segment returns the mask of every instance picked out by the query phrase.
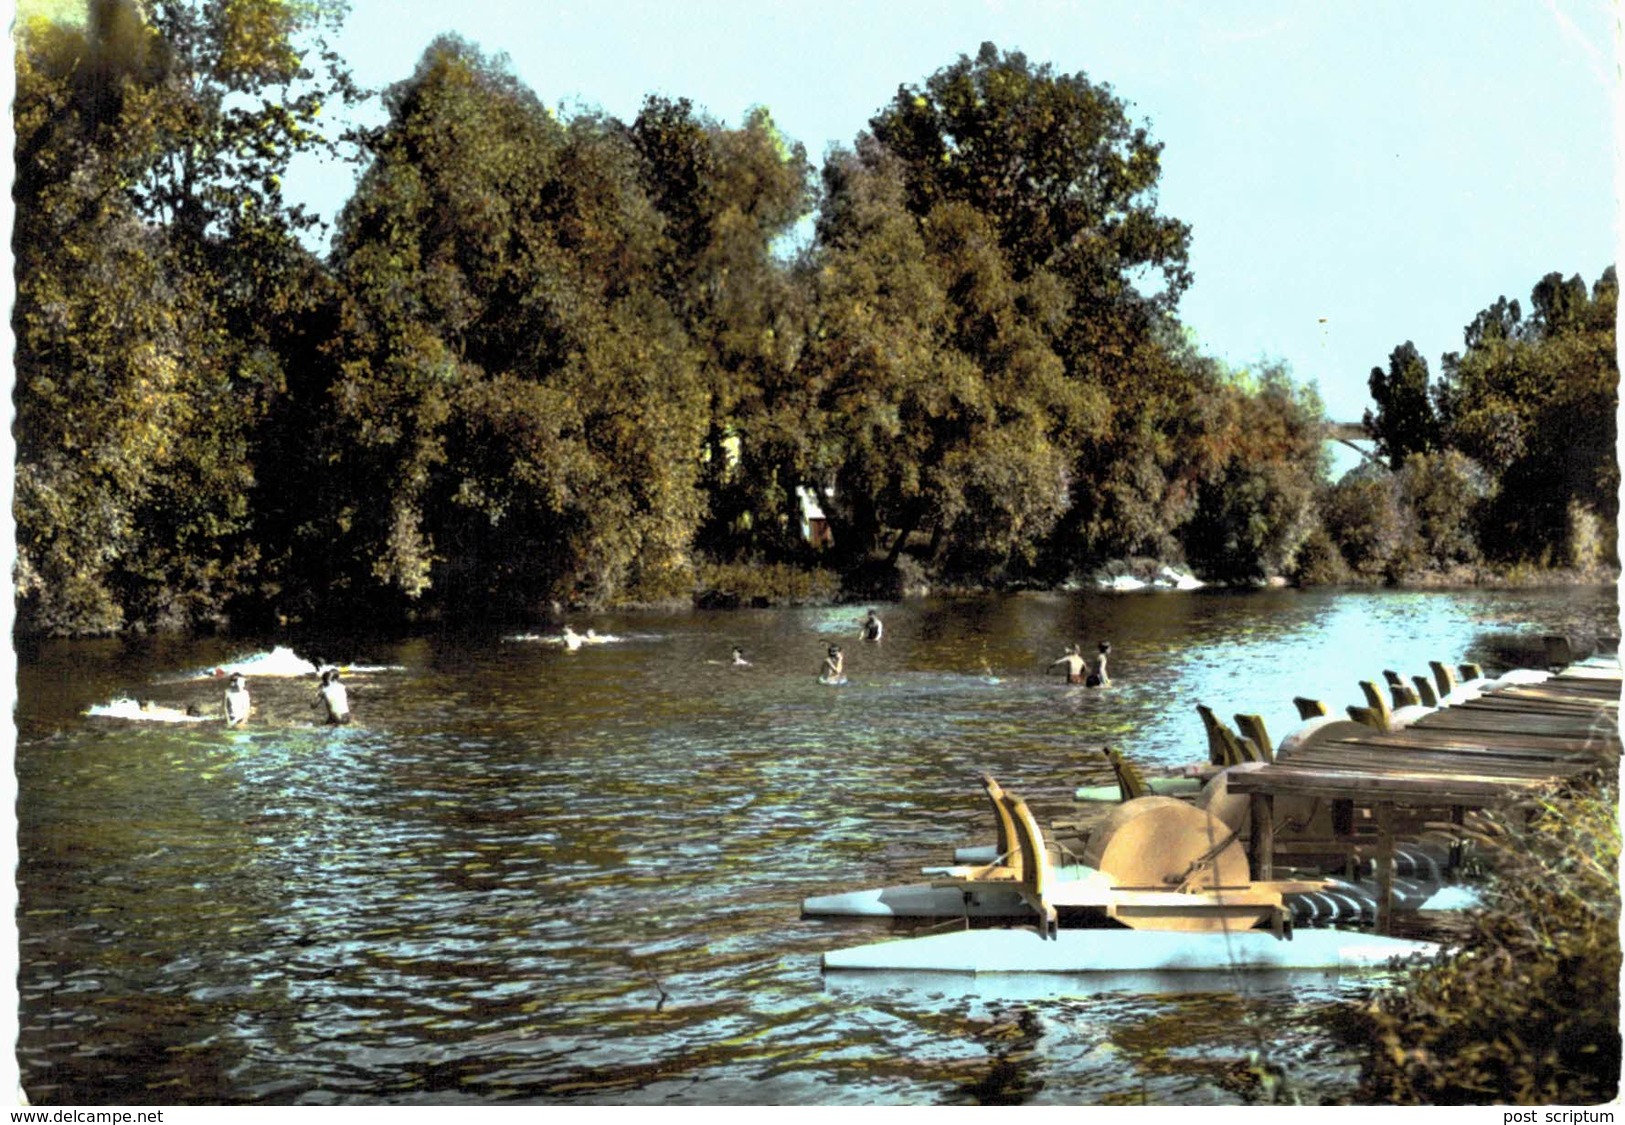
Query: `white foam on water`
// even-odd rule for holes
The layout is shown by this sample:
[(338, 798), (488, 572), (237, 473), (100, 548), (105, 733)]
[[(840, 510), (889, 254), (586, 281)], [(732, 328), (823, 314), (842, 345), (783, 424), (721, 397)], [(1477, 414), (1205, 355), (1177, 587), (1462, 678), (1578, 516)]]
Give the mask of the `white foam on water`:
[(220, 679), (235, 674), (253, 678), (279, 677), (294, 678), (318, 675), (320, 671), (331, 668), (344, 673), (364, 674), (405, 671), (405, 666), (376, 664), (368, 665), (328, 662), (319, 666), (301, 657), (287, 646), (275, 646), (271, 651), (250, 654), (212, 667), (197, 671), (184, 678), (195, 679)]
[(140, 703), (134, 699), (122, 698), (107, 703), (93, 705), (83, 713), (89, 716), (115, 718), (134, 721), (171, 723), (208, 722), (210, 717), (201, 715), (190, 715), (179, 709), (167, 707), (155, 707), (150, 710), (143, 709)]

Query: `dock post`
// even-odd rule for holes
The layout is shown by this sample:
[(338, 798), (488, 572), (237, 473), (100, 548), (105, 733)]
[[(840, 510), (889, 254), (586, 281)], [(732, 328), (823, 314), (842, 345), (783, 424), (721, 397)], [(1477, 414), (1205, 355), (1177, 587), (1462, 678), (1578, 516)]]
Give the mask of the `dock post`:
[(1332, 828), (1334, 839), (1349, 846), (1344, 860), (1343, 874), (1346, 879), (1353, 881), (1358, 877), (1359, 862), (1354, 842), (1354, 809), (1352, 800), (1340, 799), (1332, 801)]
[(1273, 794), (1260, 792), (1252, 794), (1249, 806), (1251, 819), (1250, 824), (1249, 857), (1254, 881), (1268, 881), (1274, 879), (1273, 864)]
[(1393, 905), (1393, 873), (1395, 846), (1395, 838), (1393, 824), (1393, 805), (1389, 802), (1379, 802), (1375, 808), (1378, 836), (1378, 853), (1376, 859), (1377, 886), (1375, 932), (1386, 935), (1391, 932)]

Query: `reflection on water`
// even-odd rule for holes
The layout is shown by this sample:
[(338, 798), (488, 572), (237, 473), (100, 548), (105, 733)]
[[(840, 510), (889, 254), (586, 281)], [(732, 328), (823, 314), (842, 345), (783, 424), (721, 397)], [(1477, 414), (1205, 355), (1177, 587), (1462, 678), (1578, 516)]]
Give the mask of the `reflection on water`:
[[(879, 938), (885, 926), (799, 918), (803, 896), (914, 879), (918, 868), (990, 833), (975, 779), (990, 771), (1046, 818), (1065, 811), (1075, 786), (1107, 780), (1094, 749), (1109, 742), (1149, 765), (1204, 757), (1195, 703), (1262, 715), (1277, 737), (1295, 724), (1292, 695), (1357, 702), (1356, 679), (1424, 671), (1428, 659), (1539, 663), (1541, 633), (1618, 634), (1611, 589), (1509, 593), (1269, 593), (940, 599), (883, 607), (885, 643), (857, 640), (864, 607), (600, 617), (589, 623), (620, 641), (581, 649), (493, 636), (380, 644), (331, 657), (382, 669), (348, 677), (355, 727), (317, 727), (314, 679), (251, 679), (257, 713), (249, 730), (86, 718), (86, 707), (123, 696), (218, 709), (219, 684), (174, 678), (261, 647), (198, 641), (49, 643), (20, 655), (19, 753), (21, 1068), (35, 1101), (90, 1103), (280, 1102), (927, 1103), (1227, 1103), (1259, 1096), (1257, 1055), (1280, 1066), (1310, 1101), (1347, 1092), (1354, 1061), (1336, 1037), (1337, 999), (1360, 995), (1369, 979), (1200, 979), (1174, 991), (1086, 981), (823, 981), (819, 954)], [(1113, 641), (1113, 688), (1069, 688), (1044, 668), (1068, 644)], [(814, 679), (831, 640), (846, 647), (848, 686), (824, 687)], [(735, 643), (754, 663), (729, 665)]]

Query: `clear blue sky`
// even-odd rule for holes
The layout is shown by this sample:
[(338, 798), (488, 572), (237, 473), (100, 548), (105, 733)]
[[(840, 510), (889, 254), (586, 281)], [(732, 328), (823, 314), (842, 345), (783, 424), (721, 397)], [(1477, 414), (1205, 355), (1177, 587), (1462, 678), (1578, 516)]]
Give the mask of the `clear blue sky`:
[[(1315, 381), (1337, 420), (1356, 420), (1367, 403), (1366, 376), (1400, 342), (1413, 339), (1437, 376), (1441, 353), (1461, 348), (1461, 327), (1502, 293), (1526, 303), (1531, 286), (1551, 269), (1593, 280), (1616, 254), (1614, 6), (1599, 0), (1479, 0), (1475, 2), (1066, 2), (1062, 0), (718, 0), (466, 1), (356, 0), (339, 45), (361, 83), (380, 87), (406, 78), (435, 34), (454, 30), (490, 53), (507, 53), (518, 76), (552, 107), (593, 106), (630, 121), (648, 92), (687, 98), (729, 125), (761, 103), (817, 163), (830, 144), (848, 145), (901, 84), (915, 84), (985, 41), (1112, 86), (1164, 146), (1162, 210), (1193, 225), (1193, 284), (1179, 310), (1207, 351), (1240, 366), (1263, 356), (1285, 360), (1299, 379)], [(351, 189), (348, 170), (303, 169), (292, 186), (330, 217)]]

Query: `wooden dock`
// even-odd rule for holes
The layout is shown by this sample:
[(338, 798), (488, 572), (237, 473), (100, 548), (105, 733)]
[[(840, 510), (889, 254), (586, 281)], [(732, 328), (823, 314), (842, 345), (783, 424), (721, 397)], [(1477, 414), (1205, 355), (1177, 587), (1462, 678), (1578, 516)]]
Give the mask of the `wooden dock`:
[(1280, 796), (1331, 802), (1334, 842), (1354, 854), (1367, 851), (1374, 858), (1378, 884), (1378, 932), (1390, 931), (1394, 845), (1400, 825), (1432, 821), (1461, 826), (1468, 811), (1515, 804), (1579, 774), (1618, 770), (1621, 746), (1618, 720), (1622, 673), (1617, 655), (1574, 664), (1542, 683), (1501, 687), (1474, 699), (1437, 710), (1400, 730), (1371, 729), (1353, 734), (1345, 723), (1323, 740), (1312, 740), (1274, 761), (1228, 772), (1229, 792), (1250, 795), (1252, 826), (1250, 849), (1253, 879), (1274, 879), (1274, 801)]

